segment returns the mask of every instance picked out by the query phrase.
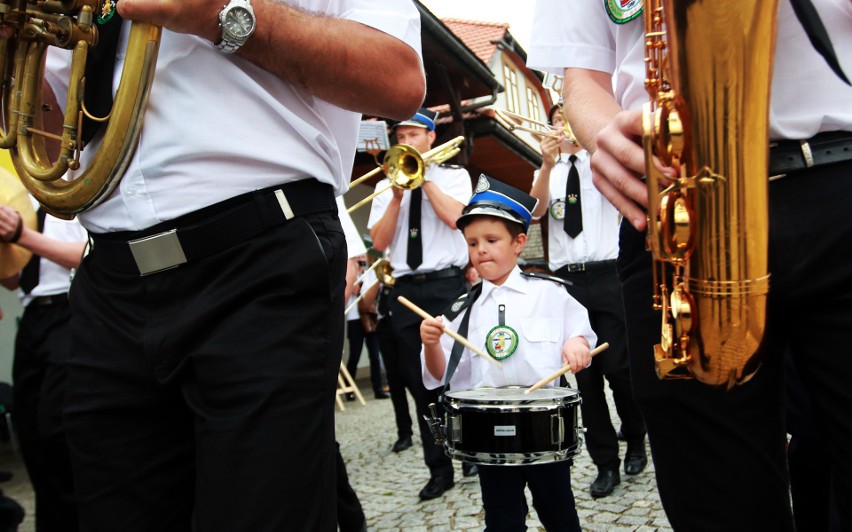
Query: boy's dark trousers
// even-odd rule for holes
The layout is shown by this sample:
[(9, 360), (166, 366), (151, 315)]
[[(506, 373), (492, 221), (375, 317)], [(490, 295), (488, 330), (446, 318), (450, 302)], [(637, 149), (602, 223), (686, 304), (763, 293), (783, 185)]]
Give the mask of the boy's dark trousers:
[(533, 505), (542, 524), (549, 531), (581, 531), (579, 520), (575, 507), (570, 474), (572, 460), (531, 465), (498, 466), (478, 464), (480, 484), (485, 512), (486, 529), (488, 532), (525, 530), (528, 508), (524, 491), (528, 484), (533, 497)]

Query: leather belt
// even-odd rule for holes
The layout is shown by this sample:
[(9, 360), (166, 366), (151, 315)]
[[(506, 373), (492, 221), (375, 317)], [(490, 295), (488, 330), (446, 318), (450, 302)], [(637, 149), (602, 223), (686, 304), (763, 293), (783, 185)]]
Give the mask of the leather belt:
[(57, 304), (68, 303), (68, 297), (67, 293), (62, 293), (60, 294), (42, 296), (38, 296), (31, 299), (28, 305), (39, 306), (45, 306)]
[(455, 277), (459, 277), (463, 274), (461, 268), (455, 266), (431, 272), (409, 274), (396, 279), (395, 283), (409, 283), (420, 283), (435, 280)]
[(786, 140), (770, 143), (769, 171), (770, 179), (776, 179), (787, 174), (813, 167), (852, 160), (852, 132), (838, 131), (820, 133), (810, 139), (804, 140)]
[(139, 232), (120, 232), (91, 235), (94, 255), (104, 256), (105, 262), (115, 269), (138, 272), (142, 276), (159, 272), (220, 252), (298, 216), (323, 212), (336, 212), (336, 205), (332, 186), (312, 179), (305, 179), (240, 195)]
[(609, 259), (611, 260), (584, 262), (580, 263), (568, 264), (556, 270), (556, 274), (569, 273), (574, 273), (583, 272), (595, 269), (599, 269), (615, 267), (616, 263), (616, 259)]

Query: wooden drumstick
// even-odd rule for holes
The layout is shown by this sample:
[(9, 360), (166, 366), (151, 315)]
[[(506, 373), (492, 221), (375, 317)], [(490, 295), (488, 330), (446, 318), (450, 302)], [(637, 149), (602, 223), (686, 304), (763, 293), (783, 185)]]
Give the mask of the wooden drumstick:
[[(476, 354), (484, 358), (484, 359), (502, 369), (502, 363), (486, 354), (464, 337), (445, 326), (444, 325), (443, 331), (451, 337), (456, 340)], [(398, 296), (397, 300), (402, 304), (417, 314), (424, 319), (434, 319), (432, 316), (403, 296)]]
[[(548, 376), (542, 379), (529, 388), (523, 393), (528, 394), (544, 386), (550, 382), (566, 373), (571, 371), (570, 365), (566, 365), (559, 370)], [(609, 347), (609, 343), (604, 342), (591, 351), (590, 354), (593, 357)]]

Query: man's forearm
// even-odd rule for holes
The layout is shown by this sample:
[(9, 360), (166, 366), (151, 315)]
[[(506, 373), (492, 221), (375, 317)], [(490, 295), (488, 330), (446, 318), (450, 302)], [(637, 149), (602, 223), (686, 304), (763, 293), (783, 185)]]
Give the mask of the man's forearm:
[[(302, 88), (317, 97), (347, 110), (401, 120), (408, 118), (419, 108), (425, 95), (425, 76), (417, 53), (404, 42), (379, 30), (357, 22), (305, 12), (276, 0), (253, 0), (252, 5), (257, 21), (255, 32), (239, 50), (237, 54), (286, 81)], [(122, 0), (118, 5), (118, 12), (126, 19), (153, 23), (175, 32), (196, 35), (216, 43), (220, 36), (218, 14), (224, 2), (220, 0), (184, 0), (177, 2), (162, 0)]]
[(385, 251), (390, 245), (394, 236), (399, 215), (401, 202), (395, 199), (390, 202), (384, 214), (371, 230), (371, 238), (374, 250), (381, 252)]
[(456, 221), (461, 215), (465, 205), (452, 197), (446, 194), (433, 182), (424, 182), (422, 186), (429, 198), (431, 206), (440, 220), (446, 225), (452, 229), (456, 229)]
[(256, 0), (252, 3), (258, 19), (258, 28), (238, 54), (287, 81), (304, 89), (322, 99), (348, 110), (401, 120), (411, 117), (421, 105), (425, 95), (425, 79), (420, 61), (414, 49), (398, 39), (380, 31), (357, 22), (305, 13), (272, 0)]
[(542, 216), (546, 212), (550, 198), (549, 196), (550, 180), (550, 176), (552, 169), (551, 165), (543, 163), (535, 180), (532, 188), (530, 191), (530, 195), (538, 200), (536, 207), (532, 213), (533, 216), (537, 218)]
[(621, 109), (615, 100), (611, 88), (611, 75), (600, 71), (581, 69), (565, 69), (565, 75), (563, 87), (563, 99), (567, 102), (573, 102), (566, 109), (572, 129), (579, 142), (588, 152), (593, 153), (596, 149), (596, 136), (613, 118)]

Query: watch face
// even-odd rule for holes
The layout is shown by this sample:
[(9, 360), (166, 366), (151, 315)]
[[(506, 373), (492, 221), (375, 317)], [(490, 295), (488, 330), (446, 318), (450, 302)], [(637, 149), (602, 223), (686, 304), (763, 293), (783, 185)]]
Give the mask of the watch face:
[(238, 39), (247, 37), (251, 32), (253, 28), (253, 24), (254, 20), (252, 14), (245, 8), (237, 6), (227, 11), (225, 18), (222, 24), (227, 33)]

